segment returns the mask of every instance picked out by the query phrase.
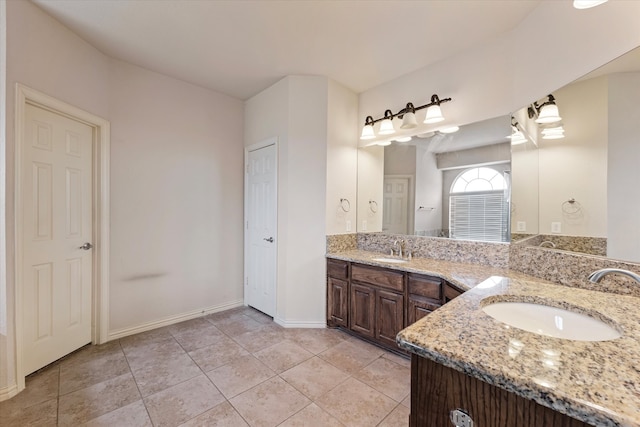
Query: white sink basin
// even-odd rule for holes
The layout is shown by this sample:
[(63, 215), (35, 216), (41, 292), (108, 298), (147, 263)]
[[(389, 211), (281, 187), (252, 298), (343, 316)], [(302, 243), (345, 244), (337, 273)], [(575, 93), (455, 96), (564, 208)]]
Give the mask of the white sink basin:
[(384, 262), (389, 263), (400, 264), (407, 263), (407, 261), (402, 259), (396, 258), (381, 257), (377, 258), (374, 258), (373, 261)]
[(530, 332), (551, 337), (580, 341), (605, 341), (619, 338), (621, 334), (618, 330), (601, 320), (585, 314), (546, 305), (523, 302), (494, 302), (483, 306), (482, 310), (487, 314), (495, 319), (514, 327)]

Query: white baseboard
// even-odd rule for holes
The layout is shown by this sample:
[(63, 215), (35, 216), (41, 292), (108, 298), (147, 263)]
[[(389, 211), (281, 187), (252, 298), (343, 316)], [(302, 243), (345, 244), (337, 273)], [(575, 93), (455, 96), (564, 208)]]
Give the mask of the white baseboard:
[(238, 307), (243, 306), (245, 301), (241, 300), (237, 300), (232, 302), (206, 308), (200, 309), (185, 313), (146, 323), (136, 326), (110, 331), (108, 335), (108, 341), (110, 341), (139, 333), (144, 332), (199, 317), (209, 314), (227, 310)]
[(318, 321), (291, 321), (283, 319), (278, 317), (274, 317), (274, 322), (285, 328), (326, 328), (326, 320)]
[(6, 387), (0, 388), (0, 402), (7, 400), (18, 394), (18, 388), (16, 384), (11, 385)]

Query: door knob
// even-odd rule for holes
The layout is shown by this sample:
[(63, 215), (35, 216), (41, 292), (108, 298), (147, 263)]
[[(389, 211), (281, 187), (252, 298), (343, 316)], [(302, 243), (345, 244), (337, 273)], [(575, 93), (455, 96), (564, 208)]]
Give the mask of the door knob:
[(80, 248), (78, 249), (89, 250), (94, 247), (93, 246), (91, 243), (87, 242), (86, 243), (79, 247)]
[(272, 237), (268, 237), (270, 238), (265, 238), (262, 240), (268, 241), (266, 242), (272, 243), (274, 242), (274, 238)]

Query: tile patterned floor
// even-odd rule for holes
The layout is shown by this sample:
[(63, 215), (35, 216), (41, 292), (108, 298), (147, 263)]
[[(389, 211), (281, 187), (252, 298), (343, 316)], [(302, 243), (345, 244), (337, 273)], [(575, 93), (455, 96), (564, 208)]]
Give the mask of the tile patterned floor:
[(211, 315), (128, 337), (100, 346), (87, 346), (27, 378), (27, 388), (17, 396), (0, 404), (0, 425), (5, 426), (173, 426), (272, 426), (301, 427), (364, 426), (403, 427), (408, 425), (410, 380), (409, 361), (337, 330), (325, 329), (284, 329), (260, 312), (245, 307)]

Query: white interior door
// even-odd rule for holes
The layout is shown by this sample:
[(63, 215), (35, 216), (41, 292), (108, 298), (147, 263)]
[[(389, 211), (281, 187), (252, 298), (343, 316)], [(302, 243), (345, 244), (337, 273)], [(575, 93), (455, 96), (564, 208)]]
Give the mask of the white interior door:
[(22, 317), (23, 373), (28, 374), (91, 342), (92, 264), (92, 164), (93, 130), (90, 126), (38, 107), (27, 104), (25, 108), (25, 122), (21, 166), (22, 197)]
[(394, 234), (408, 234), (408, 230), (409, 190), (409, 178), (398, 178), (384, 177), (383, 208), (383, 231)]
[(275, 144), (249, 152), (247, 162), (247, 216), (246, 220), (247, 240), (247, 265), (245, 283), (245, 300), (247, 304), (273, 317), (275, 313), (276, 303), (276, 278), (277, 244), (276, 228), (277, 222), (277, 204), (276, 179), (277, 173), (276, 160), (277, 150)]

